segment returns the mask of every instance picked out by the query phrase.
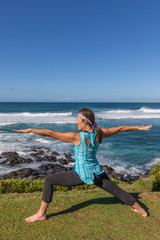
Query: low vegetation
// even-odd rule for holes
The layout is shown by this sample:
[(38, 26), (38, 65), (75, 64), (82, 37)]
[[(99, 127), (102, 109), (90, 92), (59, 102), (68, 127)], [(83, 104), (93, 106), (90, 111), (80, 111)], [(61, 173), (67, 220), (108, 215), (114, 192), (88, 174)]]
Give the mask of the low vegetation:
[[(44, 180), (23, 180), (11, 179), (9, 180), (0, 180), (0, 192), (1, 194), (6, 193), (26, 193), (38, 191), (42, 191), (43, 189)], [(138, 180), (133, 183), (133, 186), (137, 186), (139, 190), (157, 191), (160, 191), (160, 163), (156, 163), (152, 168), (150, 177), (148, 179), (144, 179)], [(53, 188), (54, 188), (54, 191), (66, 191), (74, 189), (80, 190), (85, 189), (92, 189), (97, 187), (94, 185), (81, 185), (72, 187), (58, 186), (55, 185)], [(113, 180), (116, 184), (120, 183), (118, 181), (112, 178), (112, 182)]]

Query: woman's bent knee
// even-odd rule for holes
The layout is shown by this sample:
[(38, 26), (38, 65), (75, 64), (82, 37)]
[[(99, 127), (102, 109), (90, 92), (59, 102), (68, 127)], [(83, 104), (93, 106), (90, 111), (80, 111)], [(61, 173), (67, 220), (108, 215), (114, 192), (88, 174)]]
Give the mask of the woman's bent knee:
[(51, 176), (51, 174), (49, 175), (45, 178), (44, 185), (54, 185), (53, 177), (53, 173)]

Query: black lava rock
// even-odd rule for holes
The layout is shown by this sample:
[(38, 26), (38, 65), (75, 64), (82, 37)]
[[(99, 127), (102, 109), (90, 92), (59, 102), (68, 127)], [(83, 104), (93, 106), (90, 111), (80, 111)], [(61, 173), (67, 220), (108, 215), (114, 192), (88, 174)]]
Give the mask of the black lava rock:
[(55, 151), (52, 151), (51, 156), (59, 156), (60, 154)]
[(63, 165), (64, 165), (68, 164), (67, 160), (63, 158), (59, 159), (58, 158), (59, 163)]
[(24, 169), (20, 169), (16, 171), (14, 171), (10, 173), (5, 177), (8, 179), (12, 179), (10, 178), (19, 179), (28, 178), (29, 176), (33, 176), (38, 175), (38, 172), (37, 171), (30, 168), (22, 168)]
[(9, 158), (5, 161), (2, 163), (12, 167), (16, 165), (17, 164), (27, 164), (32, 162), (32, 159), (28, 158), (19, 157), (19, 156), (15, 158)]
[(44, 158), (43, 156), (43, 161), (52, 162), (56, 162), (57, 160), (58, 159), (54, 156), (45, 156)]

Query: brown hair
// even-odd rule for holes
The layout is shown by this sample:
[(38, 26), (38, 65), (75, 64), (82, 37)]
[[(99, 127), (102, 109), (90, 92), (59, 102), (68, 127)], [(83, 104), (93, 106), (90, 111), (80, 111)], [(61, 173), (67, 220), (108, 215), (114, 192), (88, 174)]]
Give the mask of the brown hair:
[[(93, 123), (91, 124), (95, 123), (95, 115), (91, 109), (87, 108), (82, 108), (84, 109), (79, 110), (79, 114), (80, 113), (87, 118)], [(96, 130), (98, 137), (99, 143), (103, 142), (102, 141), (102, 132), (101, 127), (100, 129), (97, 125), (94, 129)], [(91, 126), (92, 126), (89, 122), (87, 123)]]

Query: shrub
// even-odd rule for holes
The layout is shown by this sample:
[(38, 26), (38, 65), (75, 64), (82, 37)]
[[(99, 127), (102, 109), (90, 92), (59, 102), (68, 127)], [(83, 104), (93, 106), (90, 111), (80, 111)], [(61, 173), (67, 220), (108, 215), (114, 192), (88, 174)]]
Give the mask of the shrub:
[(152, 182), (153, 188), (152, 186), (152, 191), (160, 191), (160, 162), (151, 167), (152, 171), (151, 169), (152, 180)]
[(151, 174), (154, 175), (155, 175), (160, 172), (160, 162), (159, 162), (155, 164), (151, 167)]
[(133, 183), (133, 185), (137, 185), (135, 186), (137, 187), (141, 190), (158, 191), (160, 191), (160, 163), (157, 163), (151, 167), (151, 174), (150, 178), (146, 179), (144, 179), (138, 180)]
[(140, 179), (136, 181), (133, 183), (134, 188), (135, 186), (137, 190), (138, 191), (142, 191), (147, 190), (148, 191), (152, 191), (152, 187), (153, 185), (151, 180), (149, 179)]
[[(14, 192), (21, 193), (25, 193), (37, 191), (41, 191), (43, 190), (44, 180), (23, 180), (12, 179), (8, 180), (0, 180), (0, 192), (1, 194), (6, 193), (16, 193)], [(75, 189), (79, 190), (86, 189), (96, 188), (96, 186), (92, 184), (93, 185), (89, 185), (85, 184), (86, 185), (81, 185), (69, 187), (63, 186), (54, 185), (53, 187), (54, 191), (66, 191), (70, 190)]]
[(1, 180), (0, 183), (0, 193), (15, 193), (13, 192), (21, 193), (25, 192), (25, 193), (37, 191), (42, 191), (44, 182), (44, 180), (31, 180), (33, 181), (23, 180), (12, 179), (10, 180)]
[(154, 177), (153, 182), (153, 186), (152, 191), (160, 191), (160, 172), (157, 172), (156, 176), (155, 174)]

